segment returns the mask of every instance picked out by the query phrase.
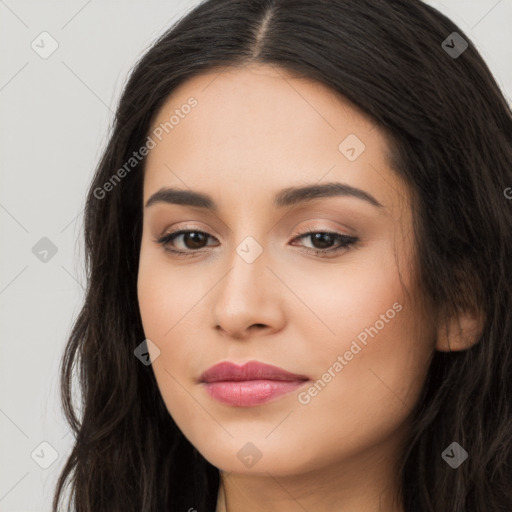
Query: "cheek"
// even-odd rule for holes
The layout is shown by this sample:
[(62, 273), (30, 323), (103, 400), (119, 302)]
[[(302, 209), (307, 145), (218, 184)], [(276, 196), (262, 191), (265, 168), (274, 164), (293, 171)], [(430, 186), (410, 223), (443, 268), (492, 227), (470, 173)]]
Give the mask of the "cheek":
[(360, 262), (359, 271), (354, 267), (348, 272), (331, 273), (330, 280), (302, 278), (302, 296), (308, 296), (308, 305), (317, 315), (321, 322), (308, 317), (301, 320), (300, 329), (301, 337), (311, 344), (303, 349), (308, 354), (307, 369), (314, 370), (315, 382), (297, 397), (305, 415), (322, 420), (322, 430), (341, 443), (357, 447), (391, 433), (404, 421), (418, 399), (428, 370), (433, 342), (428, 331), (422, 327), (422, 320), (408, 299), (404, 286), (414, 295), (414, 290), (406, 272), (402, 272), (402, 281), (400, 280), (393, 252), (383, 251), (374, 258)]
[(187, 270), (171, 265), (162, 249), (158, 248), (148, 247), (143, 244), (140, 258), (137, 287), (139, 308), (145, 333), (149, 339), (154, 338), (156, 342), (164, 343), (172, 338), (175, 328), (179, 322), (183, 321), (189, 310), (199, 303), (206, 292), (202, 287), (207, 286), (207, 279), (200, 279), (188, 274)]
[[(300, 407), (294, 415), (295, 419), (302, 422), (307, 439), (316, 439), (314, 445), (304, 448), (311, 451), (310, 456), (315, 456), (314, 450), (319, 450), (326, 458), (355, 455), (366, 447), (378, 444), (384, 439), (397, 438), (397, 433), (406, 428), (407, 418), (418, 400), (429, 366), (430, 345), (425, 335), (411, 328), (416, 318), (403, 296), (390, 295), (382, 308), (367, 302), (365, 315), (357, 315), (357, 320), (347, 315), (342, 322), (333, 325), (338, 334), (336, 340), (310, 351), (308, 363), (315, 370), (314, 381), (296, 397)], [(318, 435), (318, 431), (322, 432), (323, 440)], [(386, 320), (380, 319), (381, 312)]]
[[(404, 285), (410, 287), (405, 274), (400, 282), (392, 249), (384, 241), (370, 250), (348, 252), (341, 264), (333, 265), (328, 264), (309, 269), (291, 267), (283, 273), (283, 280), (293, 284), (293, 291), (304, 301), (301, 305), (297, 300), (298, 307), (290, 323), (299, 325), (302, 333), (300, 338), (307, 341), (316, 348), (313, 353), (319, 355), (336, 353), (350, 349), (350, 341), (360, 334), (364, 338), (366, 328), (372, 326), (377, 322), (379, 331), (389, 331), (389, 325), (398, 314), (396, 310), (404, 306)], [(290, 303), (294, 302), (291, 295)]]
[(156, 359), (152, 357), (152, 368), (163, 400), (170, 414), (180, 429), (187, 435), (190, 431), (190, 421), (198, 418), (201, 414), (201, 410), (185, 389), (196, 385), (190, 369), (197, 358), (197, 351), (201, 343), (192, 343), (194, 337), (189, 334), (195, 330), (188, 321), (187, 314), (194, 308), (200, 307), (201, 290), (196, 286), (186, 286), (183, 274), (162, 263), (162, 257), (141, 257), (138, 278), (138, 293), (139, 307), (145, 336), (158, 347), (159, 353)]
[(215, 273), (199, 273), (190, 266), (173, 266), (161, 249), (150, 247), (142, 247), (137, 283), (139, 308), (145, 336), (157, 346), (160, 352), (152, 367), (165, 401), (174, 394), (181, 384), (194, 387), (199, 370), (204, 368), (202, 357), (208, 354), (207, 349), (212, 336), (207, 330), (211, 306), (208, 301), (208, 294), (219, 280)]

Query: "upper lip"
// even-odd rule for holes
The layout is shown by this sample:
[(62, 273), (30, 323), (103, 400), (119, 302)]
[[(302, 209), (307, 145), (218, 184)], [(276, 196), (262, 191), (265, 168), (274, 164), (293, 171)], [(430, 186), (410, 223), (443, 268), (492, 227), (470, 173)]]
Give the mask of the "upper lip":
[(238, 381), (259, 380), (295, 381), (310, 380), (308, 376), (291, 373), (281, 368), (256, 361), (250, 361), (242, 365), (238, 365), (232, 362), (226, 361), (214, 365), (205, 371), (200, 378), (200, 382)]

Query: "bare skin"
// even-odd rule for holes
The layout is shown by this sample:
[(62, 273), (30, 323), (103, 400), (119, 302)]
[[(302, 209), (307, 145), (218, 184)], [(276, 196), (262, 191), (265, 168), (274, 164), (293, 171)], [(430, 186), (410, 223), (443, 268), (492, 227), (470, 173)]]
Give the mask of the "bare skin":
[[(348, 510), (352, 512), (402, 512), (402, 504), (392, 499), (399, 487), (396, 467), (407, 441), (411, 412), (418, 399), (434, 351), (465, 348), (456, 336), (449, 339), (438, 331), (419, 305), (409, 192), (388, 162), (389, 147), (385, 136), (363, 113), (322, 85), (271, 66), (255, 65), (215, 70), (189, 80), (172, 93), (152, 123), (155, 129), (193, 96), (198, 104), (161, 138), (148, 156), (144, 181), (144, 203), (164, 186), (208, 194), (218, 206), (216, 212), (196, 206), (156, 202), (145, 208), (137, 294), (145, 333), (160, 352), (151, 364), (168, 411), (188, 439), (222, 473), (216, 512), (283, 512)], [(222, 360), (241, 364), (253, 359), (311, 377), (303, 387), (259, 406), (239, 407), (220, 403), (208, 395), (198, 379), (203, 371)], [(333, 195), (278, 208), (271, 200), (283, 188), (341, 182), (369, 194), (382, 206), (352, 195)], [(306, 233), (332, 232), (358, 239), (354, 244), (323, 257), (310, 251), (341, 246), (338, 238), (324, 239), (322, 246)], [(195, 255), (185, 257), (166, 251), (157, 238), (182, 229), (197, 233), (194, 239), (181, 234), (166, 246)], [(239, 452), (243, 448), (262, 458), (248, 467)], [(239, 246), (253, 254), (259, 247), (262, 253), (249, 263), (236, 251)], [(457, 325), (473, 327), (472, 318), (456, 318)], [(197, 231), (208, 235), (198, 244)], [(324, 383), (315, 391), (311, 388), (320, 379)], [(351, 134), (348, 145), (338, 146)]]

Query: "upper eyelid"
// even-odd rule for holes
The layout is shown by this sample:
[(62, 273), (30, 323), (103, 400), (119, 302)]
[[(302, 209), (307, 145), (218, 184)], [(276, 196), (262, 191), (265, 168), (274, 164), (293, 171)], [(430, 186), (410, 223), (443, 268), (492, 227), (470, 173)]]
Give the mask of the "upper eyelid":
[[(303, 219), (303, 221), (315, 222), (320, 224), (320, 227), (303, 227), (299, 228), (299, 231), (328, 232), (337, 232), (349, 236), (356, 233), (354, 228), (331, 219), (318, 217), (313, 219)], [(196, 225), (188, 224), (186, 220), (182, 223), (176, 223), (178, 227), (173, 228), (170, 232), (167, 228), (161, 231), (162, 235), (175, 233), (181, 231), (199, 231), (207, 234), (210, 236), (215, 236), (210, 233), (210, 228), (203, 228)], [(321, 224), (326, 222), (335, 222), (339, 227), (329, 227)], [(296, 226), (302, 224), (302, 222), (296, 224), (292, 229), (297, 230)], [(233, 231), (228, 228), (229, 232)]]
[[(201, 228), (193, 227), (180, 227), (171, 231), (166, 230), (157, 238), (160, 238), (172, 235), (179, 235), (183, 234), (187, 232), (199, 232), (218, 240), (216, 236)], [(352, 234), (340, 232), (339, 230), (331, 228), (313, 228), (300, 228), (297, 232), (297, 236), (306, 235), (312, 233), (320, 233), (318, 232), (336, 234), (344, 236), (353, 236)]]

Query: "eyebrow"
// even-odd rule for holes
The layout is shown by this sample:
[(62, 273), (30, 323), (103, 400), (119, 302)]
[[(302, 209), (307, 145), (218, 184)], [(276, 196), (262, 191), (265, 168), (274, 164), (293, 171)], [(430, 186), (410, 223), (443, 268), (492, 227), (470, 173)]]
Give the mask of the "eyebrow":
[[(278, 192), (274, 197), (272, 202), (275, 208), (280, 208), (287, 207), (321, 198), (338, 196), (347, 197), (354, 197), (365, 201), (378, 208), (384, 208), (382, 204), (371, 195), (363, 190), (341, 183), (334, 182), (318, 185), (319, 184), (297, 187), (292, 187), (286, 188)], [(150, 197), (146, 203), (145, 208), (157, 203), (164, 203), (182, 205), (205, 208), (214, 211), (218, 211), (218, 207), (210, 195), (189, 190), (179, 189), (166, 187), (159, 190)]]

